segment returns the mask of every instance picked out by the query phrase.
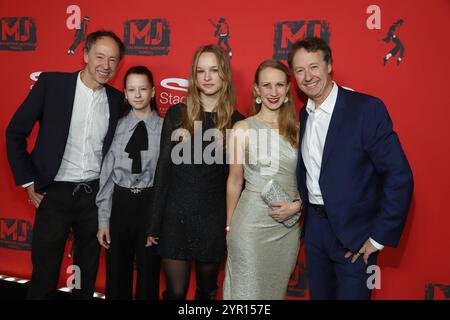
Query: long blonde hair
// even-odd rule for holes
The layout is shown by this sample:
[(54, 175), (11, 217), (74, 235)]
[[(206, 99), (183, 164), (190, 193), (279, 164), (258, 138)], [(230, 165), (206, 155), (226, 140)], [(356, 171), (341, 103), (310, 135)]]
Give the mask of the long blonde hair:
[(192, 61), (188, 89), (186, 104), (187, 106), (180, 127), (186, 129), (192, 134), (194, 130), (194, 121), (202, 121), (204, 118), (204, 113), (201, 102), (199, 86), (197, 82), (197, 67), (200, 56), (204, 53), (208, 52), (214, 54), (218, 62), (219, 76), (222, 81), (222, 86), (219, 98), (214, 110), (216, 112), (215, 127), (220, 130), (225, 138), (225, 130), (232, 127), (232, 117), (236, 100), (236, 96), (232, 81), (232, 77), (231, 68), (228, 56), (224, 49), (215, 45), (206, 45), (197, 50)]
[[(281, 106), (278, 118), (278, 124), (280, 135), (286, 139), (291, 145), (297, 148), (299, 143), (299, 126), (298, 117), (296, 113), (291, 91), (290, 89), (287, 94), (288, 101)], [(281, 62), (274, 60), (265, 60), (257, 68), (254, 79), (254, 85), (258, 86), (260, 73), (267, 68), (271, 68), (279, 70), (285, 74), (288, 86), (290, 86), (290, 76), (289, 69)], [(254, 87), (253, 92), (253, 105), (251, 114), (254, 115), (258, 113), (261, 109), (261, 105), (256, 103), (256, 99), (258, 95)]]

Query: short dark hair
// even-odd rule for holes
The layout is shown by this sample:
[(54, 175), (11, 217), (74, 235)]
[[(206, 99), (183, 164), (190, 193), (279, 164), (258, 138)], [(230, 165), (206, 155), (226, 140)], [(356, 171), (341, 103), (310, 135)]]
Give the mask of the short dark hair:
[(313, 52), (322, 51), (325, 60), (329, 65), (333, 62), (331, 49), (327, 43), (322, 39), (317, 37), (307, 37), (303, 39), (296, 42), (292, 45), (288, 55), (288, 63), (291, 69), (293, 68), (292, 64), (295, 53), (302, 48), (308, 52)]
[[(126, 90), (126, 82), (129, 76), (133, 74), (143, 75), (146, 76), (152, 88), (153, 86), (154, 88), (154, 80), (152, 72), (146, 67), (144, 66), (133, 66), (135, 67), (130, 67), (127, 71), (124, 77), (123, 83), (124, 91)], [(150, 103), (150, 109), (156, 112), (159, 116), (159, 112), (157, 106), (156, 99), (156, 95), (155, 93), (155, 97), (151, 98)], [(131, 109), (131, 105), (125, 100), (124, 111), (124, 115), (128, 114), (129, 113)]]
[(120, 53), (119, 60), (120, 58), (121, 60), (125, 53), (125, 47), (122, 41), (114, 32), (107, 30), (99, 30), (89, 34), (86, 39), (85, 44), (84, 50), (88, 53), (97, 40), (103, 37), (109, 37), (114, 40), (117, 44), (119, 48), (119, 55)]

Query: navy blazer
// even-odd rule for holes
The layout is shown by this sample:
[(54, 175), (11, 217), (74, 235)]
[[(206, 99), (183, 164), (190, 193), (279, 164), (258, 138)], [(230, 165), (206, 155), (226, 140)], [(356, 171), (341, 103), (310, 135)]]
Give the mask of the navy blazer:
[[(59, 170), (67, 141), (70, 127), (78, 73), (55, 73), (42, 73), (25, 100), (14, 114), (6, 130), (7, 155), (16, 185), (22, 185), (34, 180), (35, 190), (39, 190), (51, 183)], [(105, 85), (108, 100), (110, 116), (108, 129), (103, 144), (103, 156), (105, 155), (111, 144), (119, 116), (121, 106), (123, 102), (123, 94), (113, 87)], [(37, 121), (40, 125), (35, 145), (31, 153), (27, 152), (27, 139)]]
[[(413, 175), (396, 133), (394, 132), (392, 123), (386, 108), (382, 101), (374, 97), (339, 87), (337, 99), (327, 134), (323, 154), (319, 182), (320, 187), (329, 221), (335, 234), (345, 247), (356, 253), (370, 236), (381, 244), (393, 247), (397, 246), (406, 220), (413, 189)], [(299, 192), (307, 209), (308, 191), (306, 185), (306, 171), (300, 147), (296, 174)], [(300, 113), (301, 132), (299, 139), (303, 139), (305, 127), (309, 115), (304, 106)], [(307, 222), (304, 227), (308, 233)]]

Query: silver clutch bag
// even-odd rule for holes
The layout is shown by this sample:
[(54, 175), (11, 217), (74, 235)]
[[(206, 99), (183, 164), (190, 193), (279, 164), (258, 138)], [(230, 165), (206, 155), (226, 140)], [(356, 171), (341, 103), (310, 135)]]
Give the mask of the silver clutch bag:
[[(261, 197), (268, 206), (273, 209), (271, 203), (276, 202), (293, 202), (291, 198), (275, 179), (270, 179), (261, 192)], [(289, 228), (296, 224), (300, 217), (300, 213), (296, 213), (290, 218), (282, 222), (285, 227)]]

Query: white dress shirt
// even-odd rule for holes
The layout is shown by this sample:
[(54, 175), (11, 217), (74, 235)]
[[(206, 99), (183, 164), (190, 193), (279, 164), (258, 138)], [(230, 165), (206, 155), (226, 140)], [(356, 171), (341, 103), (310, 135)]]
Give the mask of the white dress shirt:
[(315, 204), (322, 205), (324, 204), (319, 184), (319, 180), (324, 147), (327, 133), (337, 98), (338, 87), (334, 82), (331, 92), (321, 105), (317, 107), (312, 99), (308, 99), (306, 110), (308, 114), (301, 149), (303, 159), (306, 169), (306, 183), (308, 191), (308, 198), (310, 203)]
[(94, 91), (86, 86), (82, 81), (80, 76), (80, 72), (77, 79), (76, 90), (69, 132), (65, 150), (59, 170), (54, 180), (57, 181), (63, 181), (78, 182), (94, 180), (99, 178), (102, 160), (102, 154), (103, 142), (106, 135), (109, 123), (109, 107), (105, 87)]
[[(302, 157), (306, 170), (306, 183), (308, 191), (308, 196), (309, 202), (313, 204), (324, 205), (324, 203), (319, 182), (323, 152), (327, 134), (334, 108), (336, 103), (338, 92), (338, 86), (333, 81), (333, 86), (331, 91), (321, 105), (316, 107), (315, 103), (312, 99), (308, 99), (306, 109), (308, 116), (301, 146)], [(384, 246), (370, 238), (371, 243), (380, 251)]]

